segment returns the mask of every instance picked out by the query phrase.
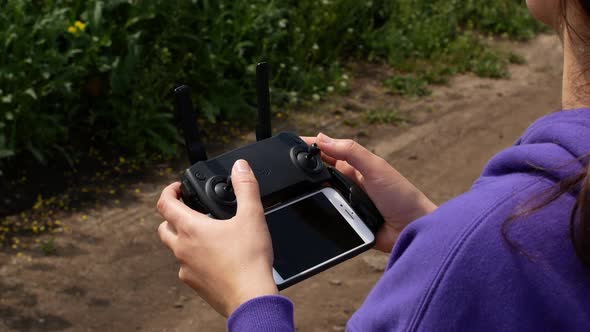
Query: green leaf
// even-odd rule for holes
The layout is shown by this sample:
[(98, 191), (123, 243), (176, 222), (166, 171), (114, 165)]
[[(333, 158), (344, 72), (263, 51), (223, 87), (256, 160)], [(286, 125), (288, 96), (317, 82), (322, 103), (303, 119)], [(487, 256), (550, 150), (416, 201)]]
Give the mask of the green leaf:
[(37, 96), (35, 92), (32, 88), (26, 89), (24, 93), (28, 95), (35, 100), (37, 100)]
[(2, 101), (3, 103), (7, 103), (7, 104), (11, 103), (13, 98), (12, 94), (10, 94), (2, 97)]
[(239, 56), (239, 57), (243, 57), (244, 51), (245, 53), (245, 49), (250, 48), (254, 46), (254, 43), (250, 41), (243, 41), (236, 44), (235, 49)]
[(4, 149), (0, 149), (0, 159), (6, 158), (14, 156), (14, 151)]
[(68, 51), (66, 55), (68, 57), (73, 57), (79, 54), (82, 54), (83, 52), (83, 50), (81, 49), (73, 49), (69, 51)]
[(169, 154), (173, 154), (175, 151), (174, 145), (170, 142), (166, 141), (162, 136), (158, 134), (154, 131), (150, 129), (145, 130), (152, 139), (148, 142), (160, 151)]
[(128, 21), (125, 25), (125, 28), (128, 28), (142, 21), (149, 20), (153, 19), (155, 16), (155, 14), (151, 13), (150, 14), (139, 16), (134, 17)]
[(102, 13), (104, 5), (104, 2), (102, 1), (96, 1), (94, 9), (93, 18), (93, 24), (95, 27), (99, 27), (102, 19)]
[(200, 104), (203, 113), (211, 123), (215, 123), (217, 115), (219, 115), (220, 111), (219, 107), (213, 104), (208, 101), (203, 99)]
[(11, 33), (5, 41), (4, 46), (5, 49), (7, 49), (12, 42), (13, 41), (18, 37), (16, 33)]

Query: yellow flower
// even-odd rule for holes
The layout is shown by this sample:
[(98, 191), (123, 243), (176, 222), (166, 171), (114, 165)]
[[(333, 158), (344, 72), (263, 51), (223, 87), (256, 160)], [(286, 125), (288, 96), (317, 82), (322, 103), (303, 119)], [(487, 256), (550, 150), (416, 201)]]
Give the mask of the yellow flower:
[(77, 31), (76, 27), (72, 26), (71, 26), (67, 28), (67, 32), (71, 34), (75, 34)]
[(86, 27), (86, 24), (80, 21), (76, 21), (74, 24), (76, 28), (80, 30), (80, 31), (84, 31)]

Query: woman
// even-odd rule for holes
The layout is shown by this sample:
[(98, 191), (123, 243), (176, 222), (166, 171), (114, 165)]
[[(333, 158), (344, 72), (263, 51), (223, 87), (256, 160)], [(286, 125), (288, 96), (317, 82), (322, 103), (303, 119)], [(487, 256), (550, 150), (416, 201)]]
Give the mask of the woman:
[[(563, 110), (535, 121), (514, 146), (495, 156), (469, 191), (437, 208), (429, 199), (383, 160), (352, 141), (332, 139), (322, 133), (308, 142), (317, 141), (323, 152), (323, 158), (363, 186), (387, 220), (378, 234), (376, 249), (392, 254), (382, 277), (346, 326), (349, 331), (401, 330), (406, 331), (486, 331), (509, 330), (590, 331), (590, 174), (587, 167), (590, 150), (590, 108), (590, 92), (587, 88), (590, 59), (590, 0), (528, 0), (527, 4), (533, 15), (556, 30), (561, 36), (564, 48)], [(272, 248), (259, 197), (257, 182), (247, 163), (242, 160), (233, 165), (232, 176), (238, 203), (238, 212), (231, 222), (215, 222), (185, 206), (179, 199), (179, 183), (172, 184), (164, 190), (157, 208), (166, 220), (158, 229), (161, 239), (174, 253), (181, 264), (179, 276), (221, 314), (229, 316), (228, 329), (232, 331), (293, 331), (293, 310), (291, 302), (278, 294), (272, 275)]]

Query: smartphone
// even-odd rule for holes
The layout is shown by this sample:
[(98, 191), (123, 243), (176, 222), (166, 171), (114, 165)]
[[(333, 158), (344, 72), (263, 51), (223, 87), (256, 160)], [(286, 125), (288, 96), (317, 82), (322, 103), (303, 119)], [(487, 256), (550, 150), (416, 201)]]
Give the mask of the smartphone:
[(278, 288), (283, 289), (307, 278), (371, 248), (375, 241), (375, 236), (350, 206), (346, 200), (333, 188), (328, 187), (301, 197), (278, 207), (268, 210), (265, 214), (272, 241), (274, 257), (273, 270), (273, 276)]

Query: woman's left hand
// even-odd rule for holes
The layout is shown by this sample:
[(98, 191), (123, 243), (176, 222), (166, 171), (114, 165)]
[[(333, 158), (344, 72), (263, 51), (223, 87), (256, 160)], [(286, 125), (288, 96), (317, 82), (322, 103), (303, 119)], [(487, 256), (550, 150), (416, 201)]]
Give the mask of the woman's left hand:
[(215, 220), (193, 210), (180, 201), (180, 183), (173, 183), (164, 189), (157, 204), (158, 211), (166, 220), (157, 229), (162, 242), (170, 248), (180, 263), (179, 278), (193, 289), (218, 312), (227, 317), (241, 304), (258, 296), (278, 294), (272, 273), (273, 254), (271, 240), (260, 199), (258, 183), (248, 163), (239, 159), (234, 165), (232, 171), (232, 182), (237, 202), (237, 212), (235, 217), (229, 220)]

